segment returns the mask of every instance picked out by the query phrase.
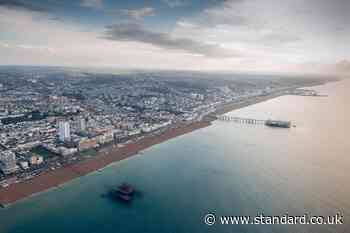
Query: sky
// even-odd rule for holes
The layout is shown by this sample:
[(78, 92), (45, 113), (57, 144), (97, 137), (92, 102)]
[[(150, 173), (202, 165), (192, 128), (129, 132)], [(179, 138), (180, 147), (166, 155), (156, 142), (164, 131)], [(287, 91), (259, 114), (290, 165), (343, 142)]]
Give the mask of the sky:
[(132, 0), (31, 0), (0, 0), (0, 65), (37, 65), (114, 68), (121, 69), (159, 69), (182, 70), (304, 73), (350, 73), (350, 45), (350, 29), (347, 25), (350, 21), (350, 0), (191, 0), (150, 0), (146, 1)]

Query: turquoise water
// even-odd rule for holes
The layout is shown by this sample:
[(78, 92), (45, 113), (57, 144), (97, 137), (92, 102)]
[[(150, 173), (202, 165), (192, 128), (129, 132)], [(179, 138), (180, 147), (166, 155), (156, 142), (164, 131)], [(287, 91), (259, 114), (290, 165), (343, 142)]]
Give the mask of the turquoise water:
[[(292, 233), (321, 232), (347, 232), (350, 226), (350, 191), (349, 178), (350, 158), (349, 127), (350, 111), (348, 106), (350, 81), (343, 81), (318, 87), (321, 92), (330, 96), (325, 98), (290, 96), (284, 96), (229, 113), (231, 115), (259, 118), (290, 119), (298, 127), (290, 129), (275, 129), (262, 126), (243, 125), (224, 122), (216, 122), (211, 126), (171, 140), (148, 149), (140, 155), (112, 165), (103, 170), (75, 180), (61, 187), (19, 202), (6, 209), (0, 209), (0, 233), (63, 232), (88, 233), (123, 232), (165, 232), (169, 233), (216, 232), (242, 233), (247, 232), (288, 232)], [(287, 212), (291, 215), (301, 215), (307, 212), (313, 215), (332, 215), (340, 211), (344, 217), (345, 225), (324, 225), (320, 226), (302, 225), (256, 225), (206, 226), (203, 221), (204, 215), (210, 212), (218, 215), (245, 215), (254, 216), (259, 213), (267, 215), (282, 215)], [(125, 181), (130, 183), (143, 193), (129, 207), (100, 197), (111, 187)]]

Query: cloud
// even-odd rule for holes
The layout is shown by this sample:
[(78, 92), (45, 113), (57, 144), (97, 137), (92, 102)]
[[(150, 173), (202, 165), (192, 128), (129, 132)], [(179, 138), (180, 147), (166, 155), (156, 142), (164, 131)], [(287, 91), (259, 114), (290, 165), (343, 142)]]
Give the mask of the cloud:
[(103, 0), (82, 0), (80, 4), (83, 7), (90, 8), (99, 9), (103, 8)]
[(201, 25), (210, 26), (226, 25), (235, 26), (245, 26), (250, 24), (251, 22), (251, 17), (242, 14), (241, 10), (242, 6), (238, 5), (244, 1), (240, 1), (236, 0), (234, 1), (229, 1), (225, 2), (217, 7), (209, 8), (205, 10), (201, 14), (199, 18), (197, 19), (198, 21)]
[[(129, 41), (118, 41), (101, 38), (101, 32), (97, 31), (90, 31), (78, 24), (73, 24), (61, 21), (56, 21), (50, 20), (51, 15), (28, 11), (22, 11), (5, 8), (0, 7), (0, 26), (2, 34), (7, 35), (16, 35), (12, 38), (0, 38), (0, 64), (7, 65), (42, 65), (92, 67), (110, 67), (128, 69), (140, 68), (145, 69), (193, 69), (200, 70), (221, 69), (227, 67), (237, 67), (237, 65), (227, 64), (229, 59), (214, 59), (204, 56), (195, 56), (168, 49), (168, 50), (163, 49), (141, 42)], [(40, 20), (36, 19), (40, 16)]]
[(144, 8), (136, 9), (127, 9), (121, 10), (121, 13), (128, 16), (130, 19), (138, 21), (143, 19), (144, 17), (153, 16), (155, 15), (154, 10), (154, 8), (150, 7), (142, 7)]
[(186, 0), (163, 0), (161, 1), (170, 7), (170, 8), (181, 7), (189, 5), (189, 2)]
[(236, 57), (240, 54), (231, 50), (225, 49), (218, 45), (214, 44), (205, 43), (185, 38), (176, 38), (167, 33), (163, 33), (150, 31), (144, 28), (140, 24), (134, 23), (121, 23), (112, 25), (106, 27), (105, 38), (110, 40), (121, 41), (129, 41), (140, 42), (153, 45), (164, 49), (177, 50), (184, 51), (188, 53), (193, 54), (202, 55), (210, 57)]
[(15, 9), (32, 11), (39, 12), (45, 12), (48, 10), (46, 9), (41, 7), (28, 2), (29, 1), (13, 0), (0, 0), (0, 7), (5, 7), (11, 9)]
[(273, 45), (280, 44), (288, 44), (300, 41), (302, 40), (302, 38), (296, 35), (283, 31), (275, 31), (266, 34), (257, 40), (263, 44)]
[[(314, 0), (304, 1), (287, 0), (282, 3), (277, 0), (232, 0), (218, 1), (210, 0), (212, 4), (202, 4), (207, 9), (186, 9), (186, 14), (171, 14), (164, 23), (162, 18), (155, 17), (145, 25), (141, 24), (143, 18), (159, 12), (157, 7), (155, 11), (149, 7), (137, 8), (106, 8), (107, 1), (77, 1), (71, 4), (61, 0), (48, 0), (51, 5), (45, 4), (40, 0), (0, 0), (0, 64), (40, 64), (82, 66), (117, 66), (121, 68), (150, 68), (212, 70), (270, 71), (281, 72), (303, 71), (312, 72), (335, 72), (335, 61), (348, 58), (349, 51), (350, 30), (347, 30), (346, 24), (349, 14), (342, 13), (349, 9), (350, 0), (333, 0), (337, 3), (324, 0)], [(85, 7), (94, 7), (98, 9), (97, 13), (102, 15), (99, 19), (97, 14), (86, 25), (80, 20), (70, 20), (80, 16), (88, 16), (81, 12), (67, 12), (55, 15), (55, 9), (63, 9), (70, 6), (81, 6), (82, 2)], [(117, 20), (121, 20), (119, 24), (101, 28), (92, 23), (96, 20), (104, 25), (112, 24), (108, 19), (115, 20), (113, 17), (103, 17), (105, 13), (118, 15)], [(339, 73), (350, 73), (349, 59), (337, 65)], [(303, 67), (297, 64), (309, 63)], [(102, 38), (100, 30), (104, 30)], [(163, 9), (168, 7), (163, 3)], [(90, 8), (80, 9), (90, 11)], [(58, 15), (63, 20), (57, 20)]]
[[(248, 26), (252, 24), (252, 16), (248, 14), (243, 14), (242, 11), (244, 9), (246, 2), (245, 0), (226, 0), (224, 1), (216, 1), (217, 4), (213, 4), (213, 6), (207, 8), (191, 16), (186, 20), (182, 17), (181, 21), (191, 21), (191, 23), (200, 27), (209, 28), (226, 25), (233, 26)], [(165, 0), (163, 1), (169, 1)]]

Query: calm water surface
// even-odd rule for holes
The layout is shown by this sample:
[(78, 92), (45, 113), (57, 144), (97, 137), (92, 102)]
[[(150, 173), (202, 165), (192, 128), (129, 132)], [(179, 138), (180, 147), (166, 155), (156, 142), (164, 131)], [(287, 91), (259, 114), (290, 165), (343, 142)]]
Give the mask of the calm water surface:
[[(142, 155), (111, 165), (103, 170), (75, 180), (59, 188), (41, 194), (0, 210), (0, 233), (44, 233), (72, 232), (76, 233), (135, 232), (165, 232), (169, 233), (216, 232), (242, 233), (247, 232), (277, 232), (304, 233), (308, 232), (323, 233), (346, 232), (350, 227), (350, 145), (349, 140), (350, 120), (350, 81), (343, 81), (316, 87), (321, 92), (329, 97), (314, 97), (284, 96), (229, 113), (230, 115), (263, 119), (290, 119), (298, 127), (290, 129), (275, 129), (262, 126), (245, 125), (223, 122), (216, 122), (210, 127), (193, 132), (148, 149)], [(259, 213), (267, 215), (282, 215), (287, 212), (291, 215), (300, 215), (307, 213), (314, 215), (331, 215), (341, 212), (345, 221), (344, 225), (324, 225), (320, 226), (292, 225), (264, 225), (206, 226), (203, 222), (203, 215), (211, 211), (218, 215), (245, 215), (254, 216)], [(129, 206), (122, 205), (101, 197), (109, 188), (126, 180), (142, 191), (142, 195)]]

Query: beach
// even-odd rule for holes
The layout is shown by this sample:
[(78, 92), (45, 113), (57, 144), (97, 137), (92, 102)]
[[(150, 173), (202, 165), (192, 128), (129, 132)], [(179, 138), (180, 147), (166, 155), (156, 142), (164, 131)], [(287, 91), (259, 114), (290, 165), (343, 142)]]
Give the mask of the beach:
[[(13, 184), (5, 188), (0, 188), (0, 202), (1, 206), (5, 207), (17, 201), (44, 191), (57, 187), (78, 177), (85, 175), (103, 168), (112, 163), (126, 159), (145, 149), (168, 140), (211, 125), (211, 121), (215, 120), (215, 118), (206, 118), (201, 121), (180, 124), (175, 127), (170, 128), (159, 134), (155, 135), (148, 135), (138, 141), (129, 143), (120, 148), (114, 147), (109, 152), (100, 151), (95, 157), (87, 159), (76, 164), (70, 165), (51, 171), (44, 172), (38, 176), (24, 182)], [(268, 95), (248, 98), (244, 100), (232, 103), (226, 104), (217, 109), (216, 114), (222, 114), (241, 108), (268, 100), (283, 95), (283, 91)]]

